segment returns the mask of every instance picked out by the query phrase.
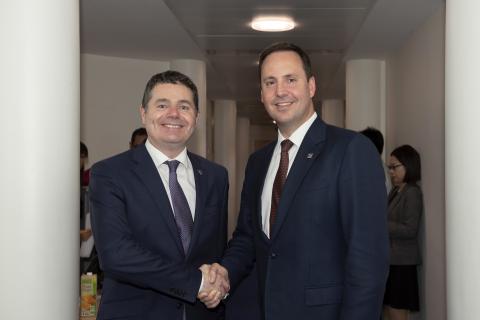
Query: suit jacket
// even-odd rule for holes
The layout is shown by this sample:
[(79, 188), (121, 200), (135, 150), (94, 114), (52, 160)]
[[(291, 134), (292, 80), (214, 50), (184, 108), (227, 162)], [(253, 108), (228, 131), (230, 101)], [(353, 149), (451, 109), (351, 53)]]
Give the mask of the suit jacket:
[(370, 320), (379, 318), (388, 268), (388, 240), (386, 218), (386, 202), (385, 179), (379, 155), (371, 142), (360, 134), (327, 125), (318, 117), (307, 132), (292, 165), (283, 189), (270, 239), (263, 232), (261, 226), (261, 196), (263, 185), (276, 142), (251, 155), (247, 165), (238, 224), (222, 262), (229, 272), (231, 283), (234, 287), (250, 269), (252, 260), (256, 259), (263, 319), (272, 320), (292, 319), (353, 320)]
[(197, 269), (203, 264), (219, 261), (226, 245), (227, 233), (227, 209), (228, 177), (226, 169), (191, 153), (188, 156), (194, 168), (196, 191), (196, 207), (192, 238), (188, 254), (184, 253), (168, 196), (154, 163), (144, 145), (93, 165), (90, 185), (91, 209), (95, 241), (104, 277), (102, 296), (98, 319), (140, 319), (144, 320), (175, 319), (182, 320), (184, 305), (187, 320), (216, 319), (223, 317), (219, 309), (209, 310), (196, 298), (201, 282), (201, 272)]
[(416, 265), (421, 263), (421, 257), (418, 242), (418, 236), (419, 224), (423, 209), (423, 198), (421, 190), (416, 184), (408, 184), (403, 187), (401, 191), (397, 192), (398, 188), (393, 189), (389, 197), (391, 198), (388, 207), (388, 226), (390, 239), (391, 265)]

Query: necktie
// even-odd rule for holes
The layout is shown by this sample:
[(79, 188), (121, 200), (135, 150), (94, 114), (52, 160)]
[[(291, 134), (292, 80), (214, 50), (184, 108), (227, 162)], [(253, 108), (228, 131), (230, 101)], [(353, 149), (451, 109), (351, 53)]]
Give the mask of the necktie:
[(176, 171), (178, 166), (180, 162), (176, 160), (170, 161), (165, 161), (169, 168), (169, 186), (175, 221), (177, 226), (185, 253), (187, 253), (191, 238), (192, 231), (193, 227), (193, 220), (189, 206), (187, 200), (183, 191), (177, 180), (177, 175)]
[(276, 174), (273, 186), (272, 193), (271, 207), (270, 218), (270, 235), (275, 221), (277, 209), (281, 194), (287, 175), (289, 163), (289, 157), (288, 153), (289, 149), (294, 145), (290, 140), (286, 139), (281, 142), (281, 155), (279, 167)]

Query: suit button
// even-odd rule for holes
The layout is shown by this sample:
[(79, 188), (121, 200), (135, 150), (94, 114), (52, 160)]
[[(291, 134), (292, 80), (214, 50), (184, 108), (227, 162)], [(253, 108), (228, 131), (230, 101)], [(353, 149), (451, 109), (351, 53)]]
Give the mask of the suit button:
[(179, 309), (182, 307), (182, 303), (177, 303), (176, 308)]
[(271, 258), (274, 259), (278, 256), (276, 253), (272, 252), (271, 254)]

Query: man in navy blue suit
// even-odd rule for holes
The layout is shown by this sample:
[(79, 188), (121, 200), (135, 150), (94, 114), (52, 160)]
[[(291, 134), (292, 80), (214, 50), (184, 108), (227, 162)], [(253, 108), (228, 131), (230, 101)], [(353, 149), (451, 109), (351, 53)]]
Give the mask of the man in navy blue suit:
[[(247, 165), (237, 226), (221, 264), (214, 264), (209, 271), (212, 277), (229, 277), (233, 289), (250, 270), (254, 260), (257, 264), (260, 302), (262, 318), (268, 320), (312, 319), (325, 320), (379, 320), (388, 266), (388, 240), (386, 220), (386, 195), (382, 165), (377, 152), (368, 139), (357, 133), (325, 124), (316, 114), (312, 100), (316, 87), (308, 55), (300, 47), (286, 43), (278, 43), (262, 51), (259, 62), (262, 101), (267, 111), (278, 127), (278, 140), (251, 155)], [(203, 301), (214, 302), (202, 296)]]
[(104, 272), (104, 279), (101, 303), (97, 319), (143, 319), (211, 320), (223, 318), (223, 310), (219, 308), (208, 308), (197, 299), (198, 292), (205, 292), (212, 299), (222, 298), (229, 289), (228, 282), (219, 278), (213, 283), (205, 280), (207, 273), (204, 264), (219, 261), (225, 249), (227, 237), (227, 211), (228, 177), (224, 168), (186, 150), (186, 143), (194, 131), (198, 114), (198, 96), (195, 84), (187, 76), (175, 71), (167, 71), (153, 76), (146, 86), (140, 110), (141, 117), (148, 134), (148, 139), (145, 144), (95, 164), (91, 171), (90, 194), (94, 236), (101, 266)]

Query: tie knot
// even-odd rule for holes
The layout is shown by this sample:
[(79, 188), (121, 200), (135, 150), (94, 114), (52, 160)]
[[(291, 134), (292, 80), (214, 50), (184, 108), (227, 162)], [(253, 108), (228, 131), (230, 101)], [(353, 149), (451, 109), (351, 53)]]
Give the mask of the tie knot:
[(288, 139), (286, 139), (281, 142), (281, 152), (288, 152), (291, 147), (293, 146), (293, 142)]
[(178, 160), (172, 160), (168, 161), (165, 161), (165, 162), (168, 166), (169, 168), (169, 172), (176, 172), (177, 168), (180, 163)]

